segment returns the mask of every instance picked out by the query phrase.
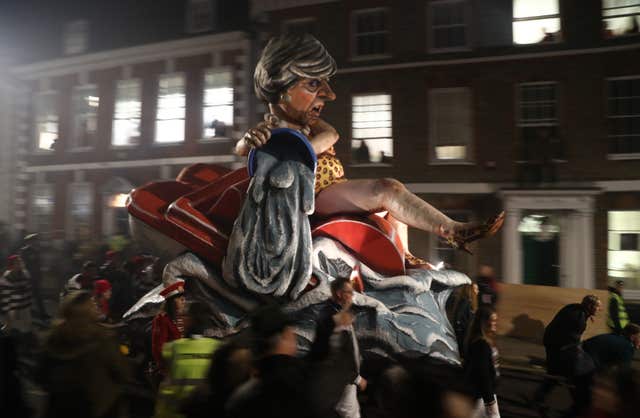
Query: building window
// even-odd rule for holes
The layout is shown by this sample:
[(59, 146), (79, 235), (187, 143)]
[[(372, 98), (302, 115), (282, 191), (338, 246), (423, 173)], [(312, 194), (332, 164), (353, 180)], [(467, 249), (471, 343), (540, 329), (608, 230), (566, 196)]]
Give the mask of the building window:
[(513, 42), (516, 44), (529, 44), (561, 41), (561, 25), (558, 0), (513, 0)]
[(361, 10), (354, 12), (352, 17), (353, 21), (352, 31), (353, 35), (352, 50), (353, 57), (364, 58), (387, 57), (390, 51), (389, 38), (390, 33), (388, 19), (388, 13), (386, 9), (371, 9), (367, 10)]
[(63, 49), (65, 55), (71, 55), (84, 53), (88, 48), (89, 24), (87, 20), (76, 20), (65, 25), (63, 39)]
[(634, 154), (640, 158), (640, 77), (613, 79), (608, 80), (608, 119), (607, 117), (608, 127), (609, 154), (623, 154), (627, 155)]
[(429, 41), (431, 50), (445, 50), (464, 49), (468, 47), (468, 5), (467, 0), (440, 0), (429, 2), (429, 17), (431, 32), (430, 40)]
[(603, 0), (602, 6), (603, 30), (603, 34), (605, 38), (624, 35), (631, 35), (640, 33), (640, 0)]
[(233, 98), (234, 94), (233, 85), (233, 75), (231, 71), (220, 71), (210, 70), (205, 73), (204, 80), (203, 126), (203, 134), (204, 138), (224, 137), (230, 137), (233, 124)]
[(97, 122), (99, 102), (99, 98), (97, 94), (97, 88), (94, 86), (80, 86), (74, 88), (72, 99), (72, 114), (73, 119), (71, 149), (86, 149), (95, 146), (95, 139), (97, 131)]
[(188, 33), (199, 33), (212, 30), (213, 26), (213, 7), (212, 0), (189, 0), (187, 6), (186, 24)]
[(91, 184), (87, 183), (72, 183), (69, 187), (69, 217), (68, 221), (69, 225), (67, 232), (77, 239), (88, 239), (92, 230), (91, 226), (93, 223), (93, 189)]
[(608, 211), (608, 277), (615, 279), (624, 279), (626, 289), (640, 290), (640, 211)]
[(316, 34), (316, 20), (313, 18), (300, 18), (298, 19), (293, 19), (284, 21), (282, 27), (282, 34), (294, 34), (298, 35), (307, 34)]
[(139, 80), (121, 80), (117, 82), (114, 115), (112, 134), (112, 146), (130, 146), (139, 144), (140, 136), (141, 110), (141, 84)]
[(432, 152), (431, 161), (444, 162), (466, 161), (470, 160), (470, 150), (473, 136), (471, 91), (467, 88), (446, 88), (431, 90), (429, 96), (429, 135)]
[(52, 150), (58, 138), (58, 123), (59, 121), (57, 109), (57, 94), (54, 92), (48, 92), (35, 95), (36, 143), (38, 150)]
[(160, 77), (159, 82), (157, 115), (155, 137), (155, 143), (170, 143), (183, 142), (185, 135), (185, 95), (184, 91), (185, 81), (183, 75), (165, 75)]
[(518, 125), (521, 141), (518, 161), (525, 163), (545, 164), (565, 160), (564, 149), (559, 138), (557, 112), (557, 83), (553, 82), (537, 82), (519, 84), (518, 97)]
[(352, 163), (357, 164), (382, 163), (391, 163), (393, 158), (392, 119), (391, 95), (385, 94), (368, 94), (352, 96)]
[(54, 209), (54, 189), (51, 184), (35, 184), (32, 189), (31, 202), (31, 226), (32, 230), (45, 233), (51, 230), (51, 226)]

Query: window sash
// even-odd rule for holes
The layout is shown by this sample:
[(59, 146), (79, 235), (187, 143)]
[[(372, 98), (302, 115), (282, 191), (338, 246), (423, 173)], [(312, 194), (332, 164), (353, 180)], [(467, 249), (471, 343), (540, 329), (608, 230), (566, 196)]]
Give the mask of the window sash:
[(136, 139), (140, 137), (141, 112), (141, 84), (139, 80), (119, 80), (116, 86), (116, 97), (112, 133), (112, 146), (124, 146), (135, 145)]
[(374, 163), (384, 162), (379, 152), (383, 150), (385, 159), (393, 158), (392, 118), (391, 95), (385, 94), (352, 95), (352, 151), (356, 152), (363, 140), (369, 149), (369, 162)]
[(469, 157), (469, 149), (472, 143), (473, 134), (472, 97), (470, 89), (466, 88), (444, 88), (442, 89), (432, 89), (429, 93), (429, 137), (432, 161), (467, 161)]
[(213, 12), (213, 6), (211, 0), (188, 0), (187, 19), (187, 31), (190, 33), (206, 32), (212, 29)]
[[(372, 9), (368, 10), (360, 10), (353, 13), (353, 56), (360, 57), (384, 55), (389, 54), (388, 36), (390, 32), (388, 21), (388, 13), (386, 9)], [(379, 18), (381, 21), (373, 23), (380, 23), (381, 27), (377, 28), (373, 27), (369, 29), (359, 30), (362, 23), (362, 19), (372, 19)], [(379, 47), (378, 42), (381, 42), (381, 50), (367, 51), (361, 51), (361, 48), (366, 40), (370, 41), (368, 47), (377, 49)]]
[(44, 151), (51, 151), (51, 146), (54, 140), (58, 138), (59, 122), (59, 117), (57, 111), (57, 92), (49, 92), (47, 93), (40, 93), (35, 96), (35, 116), (36, 142), (37, 150)]
[(184, 75), (168, 75), (160, 77), (159, 81), (158, 100), (156, 122), (155, 143), (168, 143), (183, 142), (184, 138), (186, 106), (186, 101), (184, 89), (185, 83)]
[(629, 78), (608, 80), (608, 85), (607, 110), (609, 150), (611, 154), (635, 154), (640, 152), (640, 77), (633, 77)]
[[(94, 144), (94, 137), (97, 132), (97, 123), (99, 100), (96, 86), (82, 86), (75, 88), (73, 92), (72, 103), (74, 118), (74, 122), (72, 128), (72, 147), (77, 149), (80, 148), (91, 148)], [(85, 141), (88, 143), (83, 143)]]
[[(523, 127), (548, 126), (553, 126), (557, 125), (557, 83), (553, 82), (543, 82), (539, 83), (523, 83), (518, 86), (518, 126)], [(541, 94), (545, 97), (552, 97), (550, 98), (538, 98)], [(538, 114), (535, 116), (530, 116), (533, 114)]]

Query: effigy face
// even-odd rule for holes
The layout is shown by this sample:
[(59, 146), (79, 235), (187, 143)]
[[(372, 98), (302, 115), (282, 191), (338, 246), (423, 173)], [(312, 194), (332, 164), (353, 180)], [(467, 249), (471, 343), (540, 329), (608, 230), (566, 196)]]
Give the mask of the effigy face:
[(288, 122), (300, 126), (313, 126), (319, 118), (326, 102), (334, 100), (336, 96), (332, 90), (327, 79), (320, 79), (302, 78), (292, 87), (288, 89), (286, 93), (282, 95), (282, 99), (277, 106), (276, 114)]

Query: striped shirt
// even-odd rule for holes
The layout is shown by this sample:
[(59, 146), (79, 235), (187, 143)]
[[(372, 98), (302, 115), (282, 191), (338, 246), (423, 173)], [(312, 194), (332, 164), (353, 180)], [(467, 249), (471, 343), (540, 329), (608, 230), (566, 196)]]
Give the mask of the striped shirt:
[(5, 314), (14, 311), (26, 309), (30, 309), (32, 302), (32, 294), (31, 283), (29, 277), (19, 270), (7, 270), (0, 280), (0, 313)]

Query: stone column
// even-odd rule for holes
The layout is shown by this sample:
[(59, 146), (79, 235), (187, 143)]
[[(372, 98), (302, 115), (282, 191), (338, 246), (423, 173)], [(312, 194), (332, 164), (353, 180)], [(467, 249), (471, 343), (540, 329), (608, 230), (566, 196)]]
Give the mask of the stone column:
[(517, 208), (507, 209), (505, 222), (503, 228), (503, 249), (502, 254), (503, 272), (502, 274), (504, 282), (508, 283), (519, 284), (523, 283), (522, 276), (522, 246), (521, 239), (518, 228), (521, 218), (521, 209)]

